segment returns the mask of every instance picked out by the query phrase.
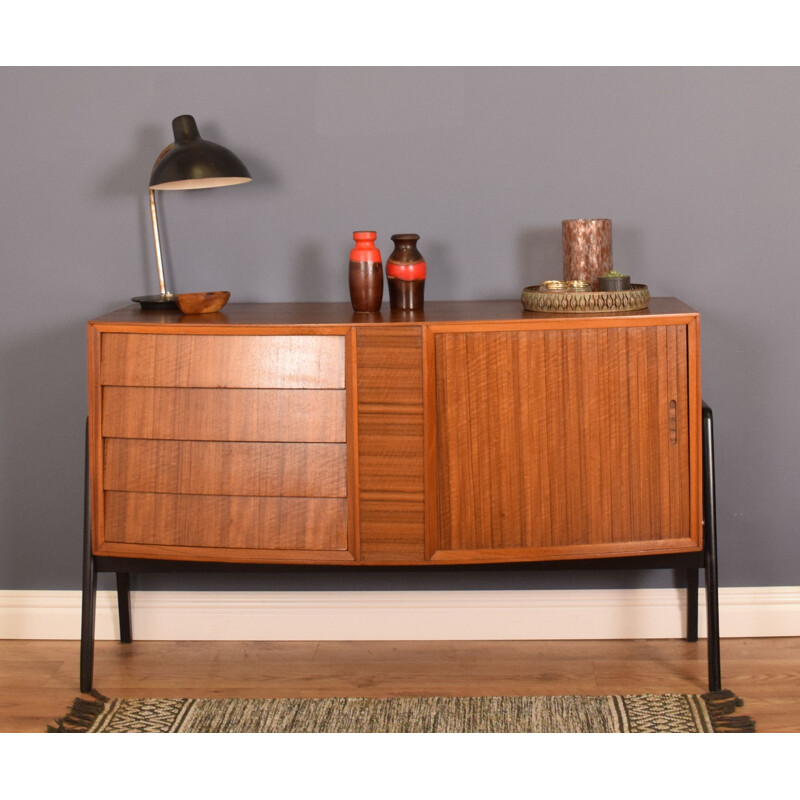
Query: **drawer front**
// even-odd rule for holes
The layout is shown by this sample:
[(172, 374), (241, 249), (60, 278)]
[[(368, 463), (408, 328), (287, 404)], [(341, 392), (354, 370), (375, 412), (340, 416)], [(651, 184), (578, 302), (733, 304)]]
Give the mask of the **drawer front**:
[(250, 550), (328, 551), (347, 549), (347, 520), (346, 499), (208, 496), (115, 492), (106, 492), (106, 542), (163, 547), (183, 547), (207, 550), (216, 548)]
[(346, 438), (346, 396), (344, 390), (206, 389), (184, 389), (108, 386), (103, 391), (103, 432), (105, 437), (190, 440), (304, 442), (344, 442)]
[(264, 336), (204, 335), (128, 334), (105, 333), (102, 338), (100, 383), (104, 385), (162, 387), (219, 388), (345, 389), (345, 336)]
[(346, 336), (323, 334), (294, 336), (162, 333), (151, 334), (107, 332), (99, 337), (100, 364), (97, 374), (101, 444), (98, 454), (102, 469), (102, 518), (95, 545), (98, 554), (231, 561), (353, 560), (349, 552), (346, 357)]
[(114, 491), (245, 496), (326, 497), (346, 498), (346, 444), (336, 444), (222, 442), (178, 441), (134, 439), (107, 439), (105, 443), (105, 489)]

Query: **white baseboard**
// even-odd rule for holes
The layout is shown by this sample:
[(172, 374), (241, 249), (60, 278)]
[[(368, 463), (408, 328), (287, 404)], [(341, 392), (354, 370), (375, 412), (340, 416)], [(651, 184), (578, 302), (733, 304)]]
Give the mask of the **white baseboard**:
[[(604, 639), (678, 638), (685, 635), (685, 592), (677, 589), (639, 589), (629, 590), (412, 591), (264, 592), (132, 592), (133, 636), (140, 640), (411, 640)], [(720, 625), (722, 637), (800, 636), (800, 586), (782, 587), (724, 588), (720, 590)], [(78, 639), (80, 635), (80, 591), (0, 591), (0, 639)], [(97, 597), (96, 639), (118, 639), (115, 592), (102, 590)], [(705, 636), (704, 592), (700, 591), (700, 636)]]

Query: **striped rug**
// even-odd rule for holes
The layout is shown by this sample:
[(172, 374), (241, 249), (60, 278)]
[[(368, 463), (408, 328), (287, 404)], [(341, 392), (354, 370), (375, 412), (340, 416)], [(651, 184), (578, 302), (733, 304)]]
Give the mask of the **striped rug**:
[(229, 733), (536, 733), (755, 732), (754, 720), (736, 713), (742, 703), (732, 692), (724, 691), (705, 695), (666, 694), (662, 695), (449, 697), (258, 699), (108, 699), (97, 693), (91, 698), (77, 698), (69, 714), (48, 729), (55, 732)]

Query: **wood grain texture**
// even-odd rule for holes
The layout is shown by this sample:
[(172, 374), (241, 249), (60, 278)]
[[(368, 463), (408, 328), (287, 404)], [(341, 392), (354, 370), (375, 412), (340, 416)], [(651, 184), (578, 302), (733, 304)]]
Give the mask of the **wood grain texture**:
[[(675, 299), (653, 298), (649, 310), (610, 315), (550, 315), (527, 312), (515, 302), (430, 303), (423, 312), (354, 315), (342, 304), (233, 304), (206, 318), (122, 310), (90, 323), (90, 403), (95, 545), (103, 544), (106, 491), (267, 499), (271, 497), (341, 497), (343, 460), (301, 447), (322, 444), (345, 451), (347, 551), (364, 565), (550, 559), (696, 550), (700, 545), (699, 317)], [(266, 549), (261, 560), (301, 551)], [(314, 388), (273, 388), (295, 384)], [(208, 547), (198, 557), (213, 557)]]
[(87, 327), (88, 405), (86, 443), (88, 452), (89, 490), (89, 510), (92, 544), (94, 549), (102, 538), (104, 527), (104, 490), (103, 486), (104, 472), (102, 414), (102, 398), (103, 390), (100, 382), (102, 343), (103, 335), (98, 328), (90, 323)]
[(345, 385), (344, 336), (237, 336), (167, 335), (108, 333), (103, 336), (103, 350), (100, 380), (103, 385), (131, 386), (212, 388), (227, 387), (232, 388), (343, 389)]
[(249, 549), (270, 550), (343, 550), (347, 548), (347, 504), (345, 499), (249, 497), (161, 494), (107, 491), (105, 497), (105, 542), (180, 547)]
[(346, 396), (344, 390), (222, 389), (182, 389), (106, 386), (103, 392), (103, 433), (104, 437), (123, 438), (197, 440), (300, 442), (344, 442), (346, 438)]
[(361, 560), (365, 563), (418, 562), (424, 560), (424, 482), (421, 330), (417, 327), (393, 330), (379, 329), (357, 331), (359, 507), (360, 515)]
[(346, 346), (345, 331), (272, 335), (188, 335), (184, 327), (156, 333), (104, 332), (90, 337), (97, 364), (91, 377), (96, 404), (93, 434), (102, 449), (94, 455), (95, 490), (94, 539), (96, 553), (196, 560), (352, 561), (348, 541)]
[(588, 315), (584, 318), (574, 314), (544, 314), (526, 311), (519, 299), (466, 301), (427, 301), (422, 311), (391, 311), (385, 303), (382, 311), (374, 314), (355, 314), (350, 303), (228, 303), (222, 311), (211, 318), (202, 316), (186, 317), (177, 311), (149, 311), (143, 314), (138, 305), (130, 305), (90, 321), (92, 325), (103, 331), (153, 332), (162, 333), (239, 335), (243, 332), (264, 335), (334, 333), (339, 326), (369, 329), (379, 324), (395, 328), (433, 324), (476, 322), (522, 322), (527, 326), (556, 327), (592, 327), (602, 318), (602, 324), (621, 325), (637, 325), (665, 315), (680, 318), (696, 317), (698, 313), (678, 299), (669, 297), (651, 297), (648, 308), (637, 311), (602, 315)]
[(302, 497), (347, 497), (347, 453), (345, 444), (217, 442), (128, 439), (105, 439), (105, 489), (134, 492)]
[[(96, 642), (95, 676), (98, 688), (112, 697), (356, 697), (699, 693), (706, 691), (706, 643), (677, 640), (600, 641), (525, 641), (245, 642), (135, 641), (127, 646), (111, 640)], [(79, 641), (10, 640), (0, 650), (0, 733), (42, 732), (71, 707), (78, 683)], [(739, 713), (754, 717), (758, 732), (800, 733), (800, 638), (722, 639), (721, 646), (725, 686), (736, 692), (746, 703)]]
[(609, 554), (652, 548), (659, 541), (671, 550), (680, 539), (691, 548), (689, 523), (688, 412), (686, 337), (685, 325), (575, 330), (438, 333), (435, 341), (438, 505), (440, 530), (436, 546), (443, 551), (504, 550), (518, 558), (561, 547), (598, 553), (606, 547)]

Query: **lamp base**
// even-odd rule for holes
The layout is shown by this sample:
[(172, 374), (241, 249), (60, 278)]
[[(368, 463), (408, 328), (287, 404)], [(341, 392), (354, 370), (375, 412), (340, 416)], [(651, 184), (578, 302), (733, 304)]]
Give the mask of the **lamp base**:
[(167, 294), (133, 297), (132, 300), (140, 304), (142, 310), (160, 310), (177, 309), (178, 307), (176, 300), (176, 296), (170, 293), (165, 293)]

